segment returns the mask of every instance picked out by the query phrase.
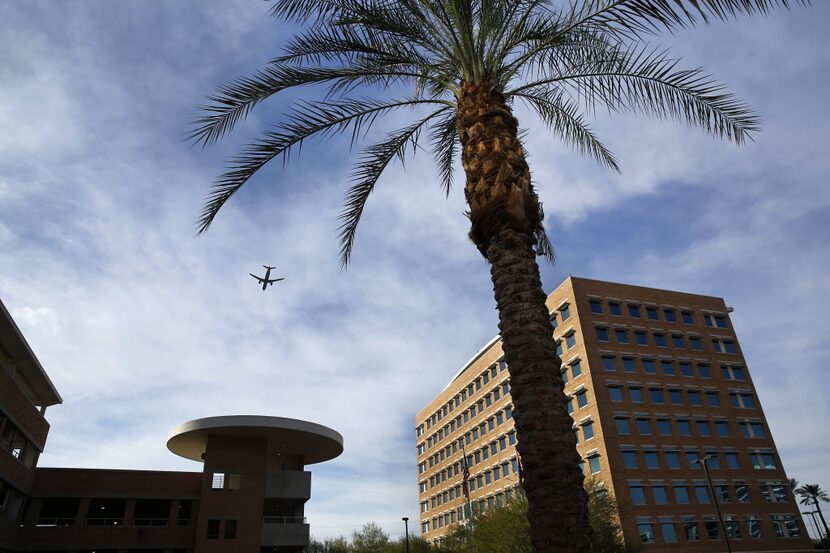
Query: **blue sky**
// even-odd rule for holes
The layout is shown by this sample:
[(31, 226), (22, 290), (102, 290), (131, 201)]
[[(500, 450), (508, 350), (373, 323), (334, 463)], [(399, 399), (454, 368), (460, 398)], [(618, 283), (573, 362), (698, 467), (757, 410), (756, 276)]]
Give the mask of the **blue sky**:
[[(418, 518), (413, 416), (497, 330), (488, 269), (468, 239), (461, 188), (444, 198), (427, 155), (390, 170), (371, 199), (360, 228), (351, 269), (341, 273), (337, 260), (336, 222), (349, 170), (348, 145), (340, 140), (304, 147), (302, 156), (288, 168), (270, 167), (228, 205), (206, 236), (195, 238), (193, 225), (209, 184), (226, 158), (287, 108), (289, 97), (268, 102), (224, 143), (204, 151), (182, 142), (196, 105), (219, 84), (255, 69), (277, 53), (289, 30), (266, 15), (268, 5), (252, 0), (149, 2), (5, 2), (0, 28), (0, 293), (66, 401), (47, 412), (53, 428), (41, 465), (190, 470), (201, 468), (165, 450), (167, 430), (191, 418), (236, 413), (296, 416), (329, 425), (344, 434), (347, 449), (339, 459), (316, 468), (308, 514), (316, 536), (344, 534), (372, 519), (397, 536), (402, 515)], [(827, 293), (830, 227), (830, 106), (830, 48), (826, 41), (830, 5), (817, 6), (660, 37), (691, 67), (704, 66), (756, 109), (764, 124), (754, 143), (739, 148), (671, 123), (597, 114), (595, 127), (623, 164), (623, 175), (612, 175), (559, 144), (520, 109), (535, 182), (543, 201), (559, 262), (541, 268), (547, 291), (569, 274), (721, 296), (735, 308), (733, 319), (788, 475), (830, 488), (828, 341)], [(271, 263), (286, 280), (264, 295), (246, 273)]]

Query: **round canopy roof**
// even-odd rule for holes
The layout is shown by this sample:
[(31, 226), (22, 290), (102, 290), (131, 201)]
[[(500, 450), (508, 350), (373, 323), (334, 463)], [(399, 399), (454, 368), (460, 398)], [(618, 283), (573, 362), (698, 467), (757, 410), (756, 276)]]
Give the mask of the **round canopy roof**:
[(325, 426), (310, 422), (288, 418), (250, 415), (234, 415), (196, 419), (174, 427), (168, 435), (167, 447), (171, 452), (188, 459), (202, 462), (209, 435), (266, 438), (269, 442), (269, 448), (286, 455), (301, 455), (305, 465), (331, 460), (343, 452), (343, 438), (339, 433)]

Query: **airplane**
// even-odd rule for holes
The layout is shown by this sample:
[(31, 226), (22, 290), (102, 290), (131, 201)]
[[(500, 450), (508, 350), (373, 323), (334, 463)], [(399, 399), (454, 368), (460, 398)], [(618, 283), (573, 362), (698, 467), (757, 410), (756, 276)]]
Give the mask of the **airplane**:
[(271, 270), (276, 267), (262, 266), (267, 269), (266, 273), (264, 277), (259, 277), (252, 273), (248, 273), (253, 277), (262, 285), (262, 290), (265, 291), (268, 285), (273, 285), (273, 283), (284, 280), (284, 278), (273, 279), (269, 279)]

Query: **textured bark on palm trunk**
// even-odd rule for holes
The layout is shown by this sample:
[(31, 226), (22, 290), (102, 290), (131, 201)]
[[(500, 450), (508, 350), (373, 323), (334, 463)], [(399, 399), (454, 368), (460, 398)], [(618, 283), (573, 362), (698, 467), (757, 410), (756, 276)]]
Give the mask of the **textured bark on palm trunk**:
[(505, 358), (510, 372), (515, 424), (518, 438), (517, 448), (522, 460), (532, 542), (537, 553), (589, 552), (591, 548), (587, 503), (571, 419), (567, 411), (559, 369), (561, 362), (557, 355), (534, 249), (542, 226), (543, 212), (531, 183), (530, 173), (517, 132), (517, 123), (502, 95), (486, 82), (480, 85), (464, 82), (458, 100), (458, 128), (462, 149), (462, 162), (466, 174), (465, 195), (470, 209), (471, 239), (490, 263)]

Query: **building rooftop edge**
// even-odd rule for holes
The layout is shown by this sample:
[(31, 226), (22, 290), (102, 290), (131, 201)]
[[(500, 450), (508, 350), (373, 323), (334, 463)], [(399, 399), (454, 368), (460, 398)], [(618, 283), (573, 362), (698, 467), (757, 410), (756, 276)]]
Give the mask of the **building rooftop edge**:
[(49, 406), (63, 403), (62, 398), (32, 350), (4, 303), (0, 300), (0, 345), (10, 353), (15, 360), (19, 357), (21, 361), (26, 361), (16, 369), (23, 373), (25, 378), (32, 386), (33, 391), (37, 394), (37, 398), (42, 406)]
[[(569, 275), (564, 279), (550, 292), (546, 294), (546, 300), (569, 281), (577, 281), (601, 283), (642, 289), (663, 292), (667, 292), (720, 300), (725, 302), (722, 297), (676, 290), (672, 290), (647, 286), (578, 276)], [(456, 372), (450, 380), (442, 389), (436, 397), (447, 390), (462, 374), (497, 343), (500, 339), (500, 335), (498, 334), (490, 340), (464, 364), (462, 368)]]
[(497, 334), (470, 359), (452, 378), (444, 387), (441, 391), (442, 392), (448, 388), (476, 361), (482, 356), (496, 343), (500, 340), (500, 335)]

